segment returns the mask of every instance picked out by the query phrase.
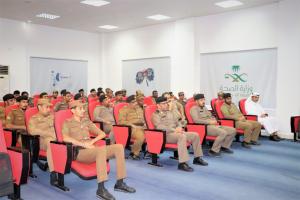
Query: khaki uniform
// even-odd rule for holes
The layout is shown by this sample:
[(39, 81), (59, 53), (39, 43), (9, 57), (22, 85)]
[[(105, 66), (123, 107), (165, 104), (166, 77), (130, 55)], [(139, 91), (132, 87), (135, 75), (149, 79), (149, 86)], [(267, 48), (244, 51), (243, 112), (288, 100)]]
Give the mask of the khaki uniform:
[(119, 112), (119, 119), (118, 124), (132, 126), (132, 125), (136, 126), (132, 128), (132, 132), (131, 135), (134, 140), (134, 143), (132, 147), (132, 153), (137, 156), (139, 155), (140, 151), (145, 139), (144, 132), (145, 127), (146, 129), (144, 117), (144, 112), (142, 108), (138, 106), (134, 108), (130, 108), (129, 106), (124, 106)]
[(243, 116), (242, 114), (237, 107), (233, 103), (230, 105), (223, 103), (222, 107), (221, 108), (222, 114), (223, 114), (225, 118), (235, 120), (236, 128), (244, 130), (244, 142), (250, 143), (252, 141), (257, 141), (260, 133), (261, 131), (261, 125), (260, 123), (256, 121), (246, 120), (239, 120), (240, 117)]
[[(97, 121), (103, 122), (103, 131), (107, 134), (109, 134), (109, 138), (110, 138), (112, 144), (116, 142), (115, 141), (113, 131), (113, 125), (115, 125), (115, 122), (113, 114), (113, 108), (104, 106), (97, 106), (94, 111), (93, 116), (94, 114), (94, 119)], [(108, 121), (111, 124), (106, 123), (104, 123)]]
[(207, 135), (212, 136), (217, 136), (211, 149), (215, 152), (219, 152), (221, 147), (227, 148), (231, 148), (230, 147), (236, 134), (236, 132), (235, 128), (223, 126), (215, 125), (210, 125), (210, 122), (216, 120), (212, 115), (211, 113), (205, 106), (202, 108), (196, 105), (191, 108), (190, 113), (192, 118), (195, 123), (206, 124), (207, 126)]
[(5, 108), (1, 106), (0, 109), (0, 121), (2, 122), (2, 126), (5, 127), (6, 122), (5, 113)]
[(182, 100), (178, 100), (178, 104), (179, 102), (183, 107), (184, 108), (186, 104), (186, 101)]
[(54, 112), (56, 112), (62, 110), (67, 110), (69, 108), (69, 104), (66, 102), (58, 102), (54, 107)]
[(53, 170), (53, 167), (52, 156), (50, 148), (50, 142), (52, 141), (56, 141), (56, 136), (54, 126), (54, 115), (52, 114), (47, 115), (49, 116), (43, 116), (42, 114), (38, 113), (31, 117), (29, 121), (29, 133), (32, 135), (39, 135), (40, 137), (40, 149), (45, 150), (47, 153), (47, 160), (49, 167), (50, 172), (54, 171)]
[(24, 130), (25, 128), (25, 114), (23, 110), (19, 109), (15, 109), (11, 111), (6, 118), (6, 126), (8, 127), (10, 125), (24, 126)]
[(173, 143), (178, 145), (178, 149), (179, 161), (181, 163), (186, 162), (189, 160), (189, 156), (186, 144), (188, 143), (186, 142), (191, 142), (193, 147), (194, 152), (194, 156), (197, 157), (203, 156), (202, 148), (201, 148), (199, 135), (198, 134), (194, 132), (190, 132), (176, 133), (175, 130), (178, 127), (182, 127), (181, 125), (172, 111), (161, 111), (157, 110), (152, 116), (152, 121), (156, 129), (164, 130), (167, 132), (166, 137), (166, 142), (169, 143)]
[(177, 120), (178, 120), (182, 127), (185, 127), (187, 123), (187, 121), (185, 117), (184, 110), (183, 106), (177, 101), (173, 101), (170, 107), (170, 112), (171, 110), (174, 114)]
[[(108, 180), (107, 169), (107, 162), (106, 164), (107, 159), (116, 158), (117, 176), (117, 180), (122, 179), (126, 177), (126, 173), (124, 151), (123, 146), (119, 144), (113, 144), (115, 145), (102, 146), (100, 147), (96, 146), (91, 149), (80, 149), (76, 159), (78, 162), (87, 163), (91, 163), (96, 162), (97, 174), (97, 178), (98, 182), (102, 182)], [(69, 137), (81, 142), (85, 142), (91, 140), (89, 136), (90, 132), (97, 135), (101, 135), (101, 133), (105, 137), (102, 131), (96, 127), (96, 125), (92, 123), (89, 119), (83, 118), (80, 122), (75, 120), (72, 116), (72, 118), (65, 121), (63, 125), (62, 134)]]

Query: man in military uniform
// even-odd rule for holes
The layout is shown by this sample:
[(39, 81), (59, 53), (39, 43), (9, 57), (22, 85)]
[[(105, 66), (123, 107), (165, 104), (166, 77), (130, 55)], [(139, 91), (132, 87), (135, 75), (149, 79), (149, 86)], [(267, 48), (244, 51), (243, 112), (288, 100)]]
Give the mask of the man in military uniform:
[(79, 93), (78, 93), (74, 95), (74, 100), (79, 100), (82, 104), (83, 102), (83, 107), (85, 111), (84, 116), (85, 114), (85, 117), (89, 118), (88, 106), (88, 102), (86, 100), (85, 102), (85, 97), (83, 96)]
[[(108, 191), (104, 186), (104, 182), (108, 180), (107, 169), (107, 159), (116, 158), (117, 177), (117, 181), (114, 187), (114, 190), (130, 193), (134, 193), (135, 189), (128, 186), (126, 184), (123, 180), (126, 176), (125, 160), (124, 155), (124, 150), (122, 145), (118, 144), (109, 145), (101, 147), (97, 146), (96, 142), (104, 138), (106, 134), (99, 129), (88, 119), (84, 117), (84, 113), (83, 104), (79, 101), (73, 101), (70, 103), (70, 107), (73, 114), (72, 118), (68, 119), (64, 122), (62, 131), (63, 137), (65, 142), (69, 142), (78, 147), (79, 151), (76, 157), (76, 161), (84, 163), (89, 163), (96, 162), (97, 173), (98, 189), (96, 193), (97, 197), (102, 198), (108, 200), (113, 200), (115, 199)], [(98, 136), (92, 140), (89, 136), (90, 132)]]
[(16, 102), (16, 98), (15, 100), (14, 95), (9, 93), (10, 94), (7, 94), (3, 96), (3, 100), (5, 104), (5, 107), (7, 107), (15, 104)]
[(24, 130), (24, 131), (26, 130), (25, 121), (25, 112), (28, 106), (28, 97), (24, 96), (19, 96), (17, 99), (18, 104), (19, 102), (19, 107), (18, 109), (14, 109), (10, 112), (6, 118), (6, 128)]
[(132, 95), (127, 98), (126, 102), (128, 103), (128, 106), (124, 106), (119, 112), (118, 124), (131, 126), (132, 128), (131, 136), (134, 140), (134, 142), (131, 149), (130, 157), (134, 160), (139, 160), (140, 158), (139, 153), (140, 155), (141, 148), (144, 142), (145, 138), (144, 133), (144, 129), (146, 128), (145, 124), (143, 108), (142, 110), (137, 104), (135, 95)]
[(261, 131), (261, 125), (259, 122), (255, 121), (247, 120), (232, 101), (231, 94), (229, 93), (225, 93), (224, 96), (224, 100), (225, 100), (222, 106), (221, 107), (221, 111), (224, 116), (224, 118), (231, 119), (235, 120), (236, 128), (241, 129), (244, 131), (244, 141), (242, 142), (242, 146), (246, 148), (251, 148), (250, 144), (251, 145), (260, 145), (259, 141), (258, 143), (258, 138)]
[(127, 96), (127, 92), (126, 89), (122, 89), (121, 92), (122, 92), (122, 96), (125, 97)]
[(209, 155), (212, 156), (220, 156), (220, 150), (225, 153), (233, 153), (233, 152), (230, 148), (231, 145), (236, 134), (236, 130), (232, 127), (220, 126), (217, 121), (212, 115), (210, 111), (205, 107), (205, 99), (204, 94), (197, 94), (193, 96), (196, 103), (196, 105), (191, 108), (190, 113), (192, 118), (195, 123), (206, 124), (207, 126), (207, 135), (212, 136), (216, 136), (216, 138), (211, 149), (209, 151)]
[(189, 159), (189, 156), (186, 144), (188, 142), (192, 143), (193, 148), (194, 152), (194, 157), (193, 164), (205, 166), (209, 164), (201, 158), (203, 156), (202, 147), (201, 149), (200, 139), (198, 134), (194, 132), (185, 132), (181, 125), (174, 114), (174, 112), (170, 111), (168, 107), (168, 100), (164, 97), (157, 97), (156, 101), (158, 109), (152, 116), (152, 121), (156, 129), (165, 130), (167, 134), (166, 137), (166, 143), (173, 143), (178, 145), (178, 149), (179, 159), (178, 169), (181, 170), (190, 172), (194, 170), (187, 163)]
[(186, 100), (185, 97), (184, 92), (179, 92), (178, 95), (179, 99), (178, 97), (178, 101), (183, 107), (184, 108), (186, 104)]
[(120, 103), (121, 103), (125, 102), (123, 100), (123, 95), (122, 97), (123, 93), (122, 91), (118, 91), (116, 92), (115, 93), (115, 98), (114, 105), (116, 105)]
[(109, 137), (111, 141), (111, 144), (114, 144), (115, 142), (113, 131), (113, 126), (115, 123), (114, 117), (113, 114), (113, 109), (110, 105), (109, 99), (105, 96), (103, 95), (99, 97), (99, 102), (100, 100), (101, 105), (96, 107), (93, 114), (94, 116), (95, 121), (103, 122), (103, 131), (107, 134), (109, 134)]
[(54, 107), (54, 111), (56, 112), (60, 110), (64, 110), (68, 109), (69, 105), (69, 103), (72, 99), (71, 93), (67, 91), (66, 91), (62, 94), (63, 98), (62, 102), (58, 102)]
[(113, 92), (110, 88), (107, 88), (105, 89), (106, 95), (109, 99), (111, 99), (113, 98)]
[(220, 101), (224, 101), (224, 95), (223, 91), (221, 91), (217, 93), (217, 99)]
[(57, 90), (54, 90), (52, 93), (52, 99), (57, 99), (58, 95), (59, 94)]
[(51, 103), (50, 104), (48, 99), (39, 99), (37, 103), (37, 107), (39, 111), (39, 112), (31, 117), (29, 121), (29, 130), (28, 130), (30, 135), (39, 135), (40, 137), (40, 149), (45, 150), (47, 154), (47, 161), (49, 166), (50, 176), (50, 184), (53, 185), (57, 184), (57, 180), (56, 173), (53, 172), (53, 167), (52, 156), (50, 148), (50, 142), (52, 141), (56, 141), (56, 136), (54, 128), (54, 116), (52, 112), (51, 114), (51, 108), (52, 104)]
[(27, 96), (28, 98), (28, 104), (31, 108), (32, 107), (34, 106), (33, 99), (34, 98), (30, 97), (28, 92), (27, 91), (23, 91), (21, 94), (21, 96)]
[(145, 97), (143, 93), (138, 93), (136, 96), (136, 98), (138, 106), (140, 106), (143, 110), (146, 105), (144, 103), (144, 97)]
[(44, 92), (42, 92), (41, 94), (40, 92), (39, 98), (42, 99), (49, 99), (48, 93)]
[(157, 90), (153, 90), (152, 93), (152, 98), (153, 104), (156, 104), (156, 100), (158, 97), (158, 91)]

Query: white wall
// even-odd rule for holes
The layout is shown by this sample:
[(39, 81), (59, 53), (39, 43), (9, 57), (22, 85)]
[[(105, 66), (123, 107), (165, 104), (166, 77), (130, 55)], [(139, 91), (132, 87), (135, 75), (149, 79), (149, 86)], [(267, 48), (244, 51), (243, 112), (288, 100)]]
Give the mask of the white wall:
[[(284, 133), (290, 132), (289, 121), (291, 115), (300, 115), (299, 90), (299, 71), (300, 39), (299, 35), (300, 23), (297, 23), (297, 19), (300, 19), (300, 11), (299, 1), (295, 0), (286, 0), (277, 3), (264, 6), (203, 17), (191, 18), (169, 23), (120, 32), (108, 33), (103, 36), (104, 46), (104, 50), (103, 54), (104, 58), (105, 74), (106, 78), (104, 84), (116, 89), (121, 88), (121, 75), (122, 71), (121, 60), (126, 59), (168, 56), (171, 56), (171, 90), (175, 92), (182, 90), (191, 95), (195, 92), (199, 91), (200, 85), (200, 53), (232, 51), (271, 48), (278, 47), (278, 59), (277, 98), (277, 114), (282, 124), (281, 128)], [(291, 134), (285, 136), (291, 138)]]
[(31, 56), (42, 57), (46, 57), (67, 59), (86, 60), (88, 61), (88, 88), (99, 86), (101, 84), (100, 77), (100, 66), (102, 57), (100, 56), (100, 48), (101, 42), (98, 34), (56, 28), (31, 24), (12, 20), (0, 19), (0, 63), (9, 66), (11, 80), (10, 81), (10, 90), (12, 91), (16, 89), (23, 90), (29, 90), (30, 86), (29, 67), (29, 59)]

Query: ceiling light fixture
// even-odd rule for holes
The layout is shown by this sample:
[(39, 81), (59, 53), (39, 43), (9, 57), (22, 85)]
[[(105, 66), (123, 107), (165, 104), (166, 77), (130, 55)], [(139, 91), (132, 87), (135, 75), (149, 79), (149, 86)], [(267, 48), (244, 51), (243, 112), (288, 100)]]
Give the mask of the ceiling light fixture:
[(236, 0), (225, 0), (227, 1), (223, 1), (215, 3), (215, 5), (216, 5), (223, 8), (229, 8), (243, 5), (244, 4), (240, 1)]
[(49, 19), (53, 20), (54, 19), (60, 18), (60, 16), (46, 13), (42, 13), (37, 15), (36, 16), (36, 17)]
[(94, 6), (98, 7), (103, 6), (109, 4), (110, 4), (110, 2), (102, 0), (83, 0), (85, 1), (81, 1), (80, 3), (92, 6)]
[(111, 25), (101, 25), (103, 26), (99, 26), (99, 28), (111, 30), (111, 29), (115, 29), (119, 27)]
[(146, 18), (150, 19), (157, 20), (164, 20), (172, 18), (171, 17), (159, 14), (155, 15), (149, 16)]

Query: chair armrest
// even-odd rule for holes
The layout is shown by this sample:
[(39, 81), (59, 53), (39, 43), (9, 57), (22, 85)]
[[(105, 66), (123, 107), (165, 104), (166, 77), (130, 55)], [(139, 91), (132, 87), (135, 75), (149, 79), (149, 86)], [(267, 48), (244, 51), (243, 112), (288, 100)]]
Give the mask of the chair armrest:
[(99, 121), (95, 120), (94, 119), (93, 123), (98, 124), (99, 124), (99, 128), (102, 130), (104, 130), (104, 122)]
[(195, 123), (188, 123), (187, 126), (187, 131), (191, 132), (195, 132), (198, 133), (198, 134), (200, 138), (200, 144), (202, 144), (207, 134), (207, 124)]
[(256, 121), (258, 120), (258, 116), (256, 115), (244, 115), (247, 120)]
[(125, 125), (113, 125), (113, 131), (116, 143), (117, 144), (122, 144), (124, 147), (125, 148), (129, 146), (130, 145), (131, 135), (131, 130), (132, 130), (131, 126)]
[(51, 141), (50, 144), (50, 148), (51, 150), (53, 163), (54, 171), (63, 174), (70, 173), (71, 169), (71, 165), (73, 160), (73, 147), (72, 143), (61, 142), (55, 141)]
[(19, 185), (27, 183), (28, 175), (29, 175), (30, 161), (30, 154), (28, 150), (23, 149), (16, 147), (11, 147), (7, 148), (7, 151), (11, 161), (13, 174), (14, 180), (16, 185)]
[(147, 145), (147, 151), (153, 154), (158, 154), (163, 153), (164, 149), (165, 149), (166, 139), (166, 131), (162, 130), (154, 129), (146, 129), (144, 130), (145, 134), (145, 137)]

